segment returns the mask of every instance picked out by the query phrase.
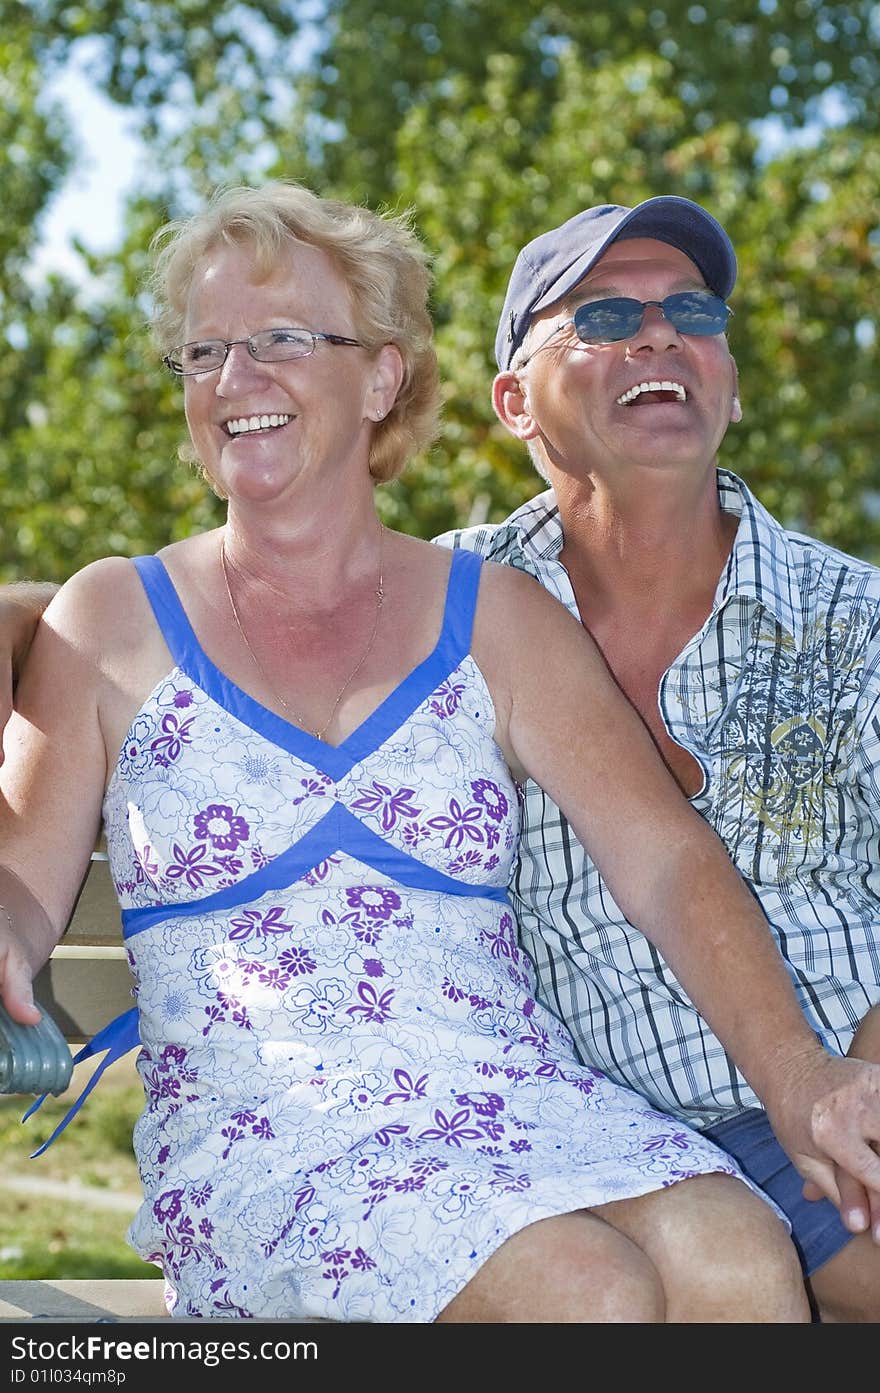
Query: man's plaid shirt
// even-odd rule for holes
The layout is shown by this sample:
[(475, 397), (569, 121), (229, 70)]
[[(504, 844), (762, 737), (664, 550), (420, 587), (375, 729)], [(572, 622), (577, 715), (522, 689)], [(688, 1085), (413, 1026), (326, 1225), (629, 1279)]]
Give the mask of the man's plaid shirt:
[[(845, 1053), (859, 1019), (880, 997), (880, 569), (780, 527), (735, 474), (718, 471), (720, 506), (741, 518), (730, 559), (720, 579), (711, 615), (663, 677), (658, 698), (668, 732), (704, 767), (705, 785), (691, 802), (716, 830), (764, 908), (813, 1027), (829, 1047)], [(524, 945), (536, 964), (543, 999), (569, 1026), (582, 1059), (695, 1126), (707, 1126), (758, 1101), (655, 948), (624, 917), (561, 813), (536, 784), (525, 786), (520, 859), (510, 888)], [(528, 571), (577, 615), (575, 596), (559, 556), (564, 539), (553, 493), (549, 490), (520, 507), (505, 523), (447, 533), (434, 540)]]

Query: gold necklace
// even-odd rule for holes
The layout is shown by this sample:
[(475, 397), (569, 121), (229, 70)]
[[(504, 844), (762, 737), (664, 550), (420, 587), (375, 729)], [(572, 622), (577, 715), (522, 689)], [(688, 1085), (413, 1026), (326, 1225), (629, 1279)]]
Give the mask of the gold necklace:
[(318, 731), (307, 726), (302, 717), (283, 698), (269, 679), (258, 659), (246, 635), (232, 594), (225, 545), (225, 535), (221, 538), (220, 557), (226, 591), (235, 625), (257, 671), (278, 702), (293, 719), (294, 723), (319, 740), (323, 740), (332, 723), (343, 697), (354, 679), (360, 671), (373, 647), (378, 631), (380, 615), (384, 600), (383, 569), (383, 550), (385, 531), (384, 525), (379, 522), (379, 555), (377, 581), (375, 590), (376, 612), (370, 636), (364, 652), (338, 692), (326, 722)]

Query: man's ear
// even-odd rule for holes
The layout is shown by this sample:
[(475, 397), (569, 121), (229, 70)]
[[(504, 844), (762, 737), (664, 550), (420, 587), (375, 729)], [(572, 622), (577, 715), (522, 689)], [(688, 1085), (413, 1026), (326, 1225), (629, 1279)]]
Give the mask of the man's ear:
[(527, 386), (523, 384), (517, 372), (509, 369), (498, 374), (493, 381), (492, 392), (492, 404), (497, 416), (504, 425), (514, 436), (523, 441), (531, 439), (539, 434), (539, 428), (531, 415)]
[(739, 423), (743, 418), (743, 414), (742, 407), (739, 395), (738, 378), (738, 370), (735, 361), (731, 358), (732, 373), (733, 379), (733, 393), (731, 402), (730, 419), (731, 423)]

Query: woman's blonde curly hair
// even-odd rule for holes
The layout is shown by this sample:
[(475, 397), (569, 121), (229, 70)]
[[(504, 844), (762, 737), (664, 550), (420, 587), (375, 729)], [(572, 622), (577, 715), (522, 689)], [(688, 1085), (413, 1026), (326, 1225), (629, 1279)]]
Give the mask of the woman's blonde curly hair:
[[(274, 181), (261, 187), (231, 186), (218, 189), (199, 213), (167, 223), (152, 239), (153, 269), (148, 285), (154, 308), (152, 326), (154, 338), (163, 356), (184, 340), (187, 299), (198, 262), (219, 242), (253, 247), (258, 268), (269, 276), (291, 244), (307, 243), (327, 253), (348, 285), (352, 301), (355, 336), (374, 353), (389, 342), (399, 348), (404, 368), (403, 379), (391, 412), (374, 429), (368, 465), (374, 482), (388, 482), (399, 475), (412, 455), (430, 445), (437, 435), (440, 399), (438, 370), (428, 303), (431, 281), (427, 255), (406, 214), (377, 214), (363, 207), (319, 196), (294, 181)], [(181, 456), (195, 462), (192, 446), (181, 448)]]

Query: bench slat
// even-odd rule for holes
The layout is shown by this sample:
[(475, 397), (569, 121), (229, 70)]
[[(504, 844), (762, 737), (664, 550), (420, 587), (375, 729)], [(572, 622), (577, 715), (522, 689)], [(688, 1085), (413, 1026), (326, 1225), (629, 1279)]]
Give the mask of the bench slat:
[(65, 945), (79, 944), (112, 946), (122, 944), (122, 935), (120, 911), (105, 852), (94, 851), (62, 942)]
[(57, 950), (35, 980), (35, 995), (39, 1005), (49, 1011), (65, 1038), (72, 1043), (83, 1043), (91, 1038), (102, 1028), (133, 1005), (131, 976), (126, 959), (68, 957), (58, 955)]

